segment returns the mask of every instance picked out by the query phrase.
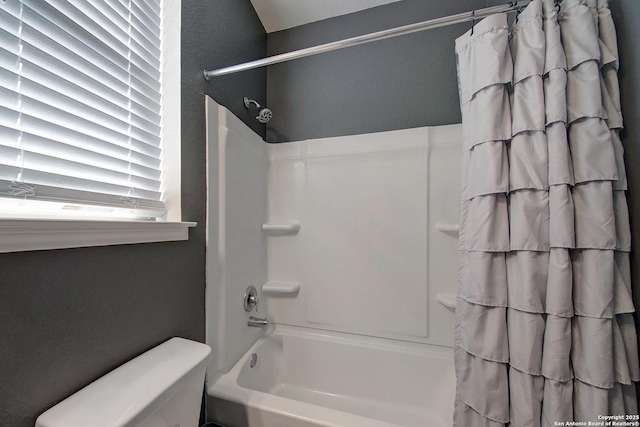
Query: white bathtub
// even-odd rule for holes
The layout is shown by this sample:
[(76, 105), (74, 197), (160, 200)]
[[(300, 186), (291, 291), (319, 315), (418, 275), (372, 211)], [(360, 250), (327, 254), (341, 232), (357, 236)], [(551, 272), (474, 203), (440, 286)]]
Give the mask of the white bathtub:
[[(309, 427), (313, 426), (348, 427), (369, 427), (416, 426), (447, 427), (452, 425), (455, 383), (452, 349), (448, 348), (313, 330), (278, 325), (276, 329), (272, 329), (249, 350), (230, 371), (208, 385), (210, 419), (229, 427)], [(254, 368), (250, 368), (250, 360), (253, 353), (257, 354), (257, 362)]]

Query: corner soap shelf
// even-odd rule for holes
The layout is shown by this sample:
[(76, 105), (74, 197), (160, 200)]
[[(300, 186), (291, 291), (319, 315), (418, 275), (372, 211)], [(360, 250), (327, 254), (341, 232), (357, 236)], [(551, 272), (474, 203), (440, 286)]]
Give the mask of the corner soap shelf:
[(262, 287), (262, 292), (270, 296), (293, 297), (297, 296), (300, 289), (300, 283), (296, 282), (289, 282), (269, 281), (264, 283)]
[(436, 223), (435, 228), (439, 231), (443, 233), (456, 236), (459, 235), (460, 224), (446, 223)]
[(448, 309), (453, 310), (455, 310), (456, 306), (456, 296), (455, 294), (445, 293), (440, 293), (436, 295), (436, 300), (442, 305)]
[(277, 236), (294, 235), (298, 234), (301, 225), (297, 222), (293, 222), (289, 223), (265, 223), (261, 226), (264, 233), (269, 236)]

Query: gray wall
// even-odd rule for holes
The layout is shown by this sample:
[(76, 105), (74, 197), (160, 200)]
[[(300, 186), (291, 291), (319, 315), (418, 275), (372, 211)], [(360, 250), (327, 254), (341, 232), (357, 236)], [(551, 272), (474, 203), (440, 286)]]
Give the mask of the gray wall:
[[(457, 85), (455, 55), (453, 49), (455, 38), (470, 28), (470, 24), (460, 24), (363, 45), (271, 66), (268, 70), (268, 102), (275, 115), (268, 125), (267, 141), (279, 142), (435, 125), (457, 123), (461, 121)], [(427, 1), (423, 0), (404, 0), (399, 2), (268, 34), (268, 54), (275, 54), (425, 20), (486, 7), (488, 0)]]
[[(625, 160), (628, 182), (628, 190), (627, 194), (630, 213), (632, 240), (631, 267), (634, 302), (637, 311), (640, 310), (640, 170), (638, 166), (640, 162), (640, 28), (638, 24), (640, 20), (640, 0), (612, 0), (610, 6), (617, 29), (620, 59), (619, 77), (620, 81), (622, 109), (624, 117), (625, 128), (621, 134), (621, 138), (625, 149)], [(640, 337), (640, 322), (636, 314), (636, 326)], [(636, 386), (640, 397), (640, 382)]]
[[(256, 109), (247, 110), (242, 102), (244, 96), (255, 100), (262, 105), (266, 105), (266, 71), (262, 69), (254, 70), (213, 78), (208, 82), (203, 79), (202, 71), (214, 69), (265, 57), (267, 37), (262, 25), (249, 0), (183, 0), (183, 12), (182, 66), (183, 91), (182, 98), (183, 142), (197, 141), (204, 144), (205, 129), (204, 124), (204, 94), (208, 95), (220, 104), (226, 107), (260, 135), (265, 136), (265, 125), (261, 124), (255, 119)], [(195, 157), (204, 155), (204, 145), (188, 152)], [(202, 170), (202, 181), (204, 185), (204, 170)]]
[(173, 336), (204, 341), (205, 245), (205, 214), (206, 206), (204, 118), (204, 92), (208, 93), (239, 115), (245, 114), (241, 96), (266, 97), (266, 78), (265, 71), (242, 75), (209, 85), (203, 83), (202, 69), (265, 56), (266, 36), (248, 0), (183, 0), (182, 106), (182, 174), (183, 220), (198, 222), (198, 226), (190, 231), (190, 241), (0, 254), (0, 427), (33, 427), (36, 416), (46, 409), (117, 366)]

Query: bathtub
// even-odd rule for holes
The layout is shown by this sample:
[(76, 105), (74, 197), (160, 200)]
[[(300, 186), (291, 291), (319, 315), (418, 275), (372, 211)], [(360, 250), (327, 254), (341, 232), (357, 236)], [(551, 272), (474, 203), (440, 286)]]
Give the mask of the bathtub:
[[(208, 384), (209, 403), (208, 407), (209, 419), (230, 427), (369, 427), (416, 426), (451, 427), (455, 390), (455, 380), (452, 349), (406, 342), (278, 325), (265, 333), (228, 372)], [(255, 367), (251, 367), (252, 354), (257, 356)]]

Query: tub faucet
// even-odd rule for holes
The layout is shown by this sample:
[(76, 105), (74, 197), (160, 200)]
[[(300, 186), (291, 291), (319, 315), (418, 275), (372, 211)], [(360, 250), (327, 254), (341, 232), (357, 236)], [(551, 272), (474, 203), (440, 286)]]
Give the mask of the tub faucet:
[(260, 318), (252, 316), (250, 316), (248, 322), (248, 326), (255, 327), (266, 327), (268, 326), (268, 322), (266, 318)]

